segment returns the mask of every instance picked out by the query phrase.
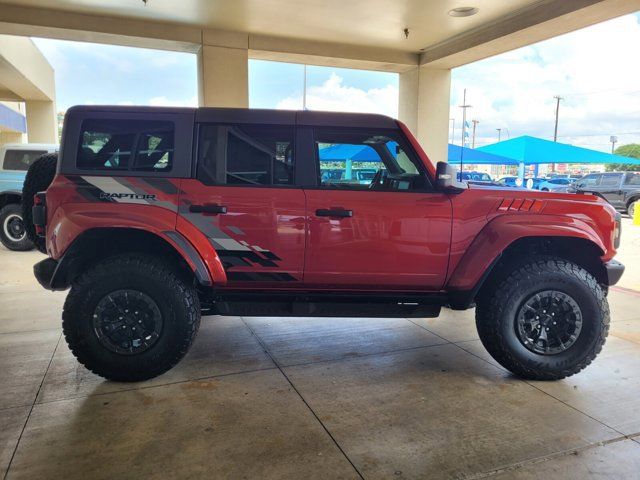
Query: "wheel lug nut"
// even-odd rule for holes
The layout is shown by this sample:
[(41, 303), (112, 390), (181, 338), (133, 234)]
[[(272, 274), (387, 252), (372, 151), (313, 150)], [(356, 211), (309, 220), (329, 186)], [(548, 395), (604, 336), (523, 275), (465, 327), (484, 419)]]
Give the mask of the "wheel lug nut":
[(553, 322), (553, 325), (556, 325), (556, 322)]
[(120, 315), (119, 320), (122, 320), (124, 318), (121, 316)]
[(128, 313), (129, 312), (128, 309), (125, 309), (125, 313)]

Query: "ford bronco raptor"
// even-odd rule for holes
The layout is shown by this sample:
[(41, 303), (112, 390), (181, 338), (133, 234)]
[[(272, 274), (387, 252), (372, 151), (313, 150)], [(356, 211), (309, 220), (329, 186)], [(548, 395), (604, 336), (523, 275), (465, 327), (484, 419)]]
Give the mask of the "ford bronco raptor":
[[(50, 256), (33, 267), (38, 281), (49, 290), (70, 289), (62, 312), (63, 332), (72, 352), (91, 372), (116, 381), (137, 381), (154, 377), (173, 367), (186, 354), (198, 330), (201, 313), (226, 315), (434, 317), (443, 306), (455, 309), (475, 308), (477, 328), (484, 346), (498, 362), (517, 375), (530, 379), (560, 379), (584, 369), (600, 352), (609, 329), (608, 287), (619, 279), (625, 267), (613, 260), (620, 240), (620, 216), (609, 203), (593, 195), (557, 194), (458, 183), (455, 169), (444, 162), (434, 166), (403, 123), (380, 115), (209, 108), (195, 109), (87, 106), (71, 108), (66, 114), (59, 160), (44, 158), (32, 165), (24, 187), (37, 193), (32, 200), (30, 237)], [(365, 183), (353, 172), (372, 169), (376, 171)]]

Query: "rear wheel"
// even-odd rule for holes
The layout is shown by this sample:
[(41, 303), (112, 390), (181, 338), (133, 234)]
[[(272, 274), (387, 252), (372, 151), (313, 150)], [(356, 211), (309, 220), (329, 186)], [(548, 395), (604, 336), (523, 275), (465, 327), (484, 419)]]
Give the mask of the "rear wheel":
[(16, 204), (7, 204), (0, 211), (0, 242), (8, 249), (16, 251), (25, 251), (33, 249), (33, 243), (27, 237), (25, 226), (22, 215), (22, 211), (20, 205)]
[(604, 292), (594, 277), (576, 264), (557, 258), (527, 261), (486, 288), (478, 299), (476, 311), (476, 323), (481, 341), (493, 358), (510, 371), (523, 378), (538, 380), (556, 380), (575, 374), (590, 364), (601, 350), (607, 336), (609, 325), (609, 308)]
[(629, 204), (627, 208), (627, 212), (630, 217), (633, 218), (634, 218), (634, 213), (636, 209), (636, 208), (640, 202), (640, 200), (635, 200)]
[(198, 329), (200, 321), (200, 307), (196, 291), (189, 281), (157, 258), (135, 255), (122, 255), (106, 259), (90, 268), (73, 283), (63, 309), (63, 330), (69, 347), (80, 363), (93, 372), (105, 378), (117, 381), (140, 381), (160, 375), (177, 364), (190, 348)]
[(22, 201), (22, 216), (27, 237), (39, 251), (46, 254), (45, 240), (37, 235), (33, 223), (32, 210), (35, 193), (46, 191), (53, 180), (55, 175), (58, 155), (54, 153), (42, 155), (31, 164), (27, 172), (23, 186)]

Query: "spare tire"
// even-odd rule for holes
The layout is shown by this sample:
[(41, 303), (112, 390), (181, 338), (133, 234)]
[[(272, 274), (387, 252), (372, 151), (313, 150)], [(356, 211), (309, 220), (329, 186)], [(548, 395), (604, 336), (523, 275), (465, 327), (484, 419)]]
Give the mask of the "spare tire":
[(41, 253), (46, 253), (45, 239), (37, 235), (33, 224), (32, 209), (34, 201), (34, 196), (36, 193), (46, 191), (55, 177), (58, 153), (43, 154), (31, 164), (27, 172), (23, 186), (22, 199), (22, 216), (27, 236)]

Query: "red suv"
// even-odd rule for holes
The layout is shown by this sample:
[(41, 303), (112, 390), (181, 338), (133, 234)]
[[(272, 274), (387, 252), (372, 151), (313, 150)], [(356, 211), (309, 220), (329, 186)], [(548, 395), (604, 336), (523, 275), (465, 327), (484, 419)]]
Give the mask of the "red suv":
[[(476, 322), (482, 342), (495, 359), (516, 374), (529, 379), (558, 379), (578, 372), (596, 357), (606, 338), (609, 320), (606, 290), (622, 276), (623, 266), (613, 260), (620, 238), (620, 218), (613, 208), (599, 197), (506, 189), (458, 183), (455, 170), (444, 162), (434, 167), (404, 124), (380, 115), (206, 108), (74, 107), (67, 112), (59, 158), (45, 157), (32, 166), (25, 182), (25, 192), (41, 191), (23, 206), (34, 224), (29, 233), (49, 257), (35, 266), (35, 276), (46, 289), (70, 289), (62, 314), (65, 338), (78, 360), (95, 373), (117, 381), (135, 381), (154, 377), (171, 368), (185, 355), (198, 329), (201, 312), (226, 315), (434, 317), (443, 306), (455, 309), (476, 308)], [(365, 182), (356, 173), (363, 170), (375, 172)]]

